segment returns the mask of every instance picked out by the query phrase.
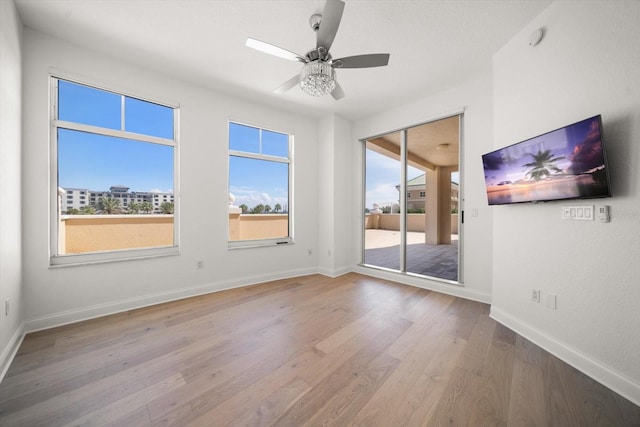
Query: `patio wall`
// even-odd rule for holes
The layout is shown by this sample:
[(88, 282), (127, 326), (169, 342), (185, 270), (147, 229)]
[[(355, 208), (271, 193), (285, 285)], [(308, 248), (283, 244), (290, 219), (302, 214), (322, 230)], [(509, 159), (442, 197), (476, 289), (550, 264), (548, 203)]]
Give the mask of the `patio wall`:
[[(61, 216), (59, 235), (59, 254), (68, 254), (150, 247), (169, 246), (174, 244), (173, 231), (173, 215), (65, 215)], [(235, 214), (229, 214), (229, 220), (230, 240), (245, 240), (283, 237), (288, 235), (288, 214), (247, 215)]]
[(161, 246), (170, 246), (174, 244), (173, 233), (173, 215), (67, 215), (61, 217), (60, 237), (60, 243), (65, 246), (60, 248), (62, 253), (69, 254)]
[[(366, 214), (365, 219), (365, 229), (375, 229), (392, 230), (396, 231), (400, 229), (400, 214)], [(411, 232), (425, 232), (425, 214), (407, 214), (407, 230)], [(451, 234), (458, 234), (458, 214), (451, 214)]]
[(288, 214), (245, 214), (247, 215), (229, 213), (229, 229), (230, 235), (229, 240), (247, 240), (284, 237), (288, 236)]

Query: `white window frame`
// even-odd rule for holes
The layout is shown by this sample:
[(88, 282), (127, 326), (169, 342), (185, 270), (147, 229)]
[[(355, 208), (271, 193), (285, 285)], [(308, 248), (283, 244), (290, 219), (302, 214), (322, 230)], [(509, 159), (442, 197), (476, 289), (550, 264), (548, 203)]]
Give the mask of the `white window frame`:
[[(258, 247), (265, 246), (286, 245), (294, 243), (293, 230), (294, 207), (293, 194), (293, 157), (294, 135), (291, 133), (250, 124), (235, 120), (229, 120), (227, 124), (227, 136), (228, 160), (227, 164), (230, 169), (230, 159), (232, 156), (284, 163), (288, 164), (288, 236), (277, 238), (256, 239), (248, 240), (228, 240), (228, 248), (232, 249)], [(234, 150), (230, 149), (230, 124), (234, 124), (259, 129), (261, 134), (266, 131), (287, 135), (288, 139), (288, 158), (257, 153)], [(229, 238), (229, 223), (228, 216), (229, 212), (227, 210), (227, 238)], [(227, 188), (229, 188), (230, 170), (227, 172)], [(262, 144), (262, 139), (260, 136), (260, 149)]]
[[(179, 145), (179, 104), (156, 100), (73, 77), (69, 77), (61, 74), (51, 74), (50, 79), (50, 218), (50, 267), (81, 265), (117, 261), (175, 255), (179, 254)], [(75, 254), (58, 254), (58, 228), (60, 211), (58, 205), (58, 132), (60, 128), (126, 139), (169, 146), (173, 147), (174, 216), (173, 245), (168, 246), (118, 250)], [(124, 107), (122, 107), (121, 130), (112, 129), (61, 120), (57, 120), (58, 96), (58, 80), (63, 80), (116, 94), (122, 97), (123, 105), (125, 97), (133, 98), (167, 107), (173, 109), (173, 139), (169, 139), (130, 132), (124, 130)]]

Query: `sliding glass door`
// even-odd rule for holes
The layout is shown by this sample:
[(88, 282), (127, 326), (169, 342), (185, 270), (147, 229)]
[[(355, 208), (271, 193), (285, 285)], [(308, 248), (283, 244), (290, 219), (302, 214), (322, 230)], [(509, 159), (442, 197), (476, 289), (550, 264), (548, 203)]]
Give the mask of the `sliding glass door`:
[(459, 255), (460, 229), (458, 216), (460, 187), (459, 172), (459, 158), (461, 114), (369, 139), (364, 142), (364, 176), (365, 184), (363, 265), (455, 282), (459, 282)]

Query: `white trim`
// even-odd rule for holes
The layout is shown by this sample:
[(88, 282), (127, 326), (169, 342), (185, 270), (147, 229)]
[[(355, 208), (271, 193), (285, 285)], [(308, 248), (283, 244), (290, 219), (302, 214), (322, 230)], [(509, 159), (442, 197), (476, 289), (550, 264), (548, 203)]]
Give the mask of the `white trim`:
[(230, 249), (253, 248), (275, 246), (285, 246), (289, 245), (294, 244), (292, 237), (282, 237), (280, 238), (256, 239), (248, 240), (244, 240), (228, 241), (228, 248)]
[(113, 93), (135, 99), (173, 108), (179, 108), (180, 103), (174, 99), (170, 99), (157, 96), (157, 93), (150, 94), (145, 94), (137, 88), (133, 89), (126, 86), (122, 86), (122, 78), (115, 81), (108, 79), (96, 79), (94, 76), (88, 77), (84, 75), (54, 67), (49, 67), (49, 75), (57, 79), (65, 80)]
[(578, 370), (639, 406), (640, 406), (640, 384), (639, 384), (584, 354), (570, 347), (530, 325), (521, 321), (504, 311), (492, 306), (490, 312), (490, 317), (547, 351)]
[(109, 251), (90, 253), (75, 254), (52, 256), (50, 259), (50, 268), (78, 266), (111, 262), (126, 261), (150, 258), (155, 258), (159, 257), (180, 255), (180, 251), (178, 246), (171, 246), (167, 247), (155, 247), (129, 250)]
[(0, 355), (0, 382), (2, 381), (7, 372), (19, 349), (25, 337), (24, 326), (23, 322), (17, 329), (13, 335)]
[(378, 278), (392, 281), (420, 288), (434, 291), (462, 298), (489, 304), (491, 303), (491, 294), (477, 291), (465, 288), (462, 284), (452, 281), (438, 280), (410, 275), (378, 268), (374, 268), (358, 265), (352, 271), (365, 275)]
[(54, 119), (54, 127), (57, 129), (61, 128), (76, 131), (90, 133), (98, 135), (107, 136), (125, 139), (133, 141), (146, 142), (174, 147), (177, 145), (174, 140), (148, 135), (141, 134), (127, 131), (100, 127), (96, 126), (72, 122)]
[(331, 278), (336, 278), (345, 274), (352, 272), (354, 270), (350, 267), (345, 267), (334, 269), (329, 268), (325, 267), (319, 267), (318, 269), (318, 273)]
[(315, 267), (252, 276), (213, 282), (201, 285), (121, 300), (47, 315), (31, 319), (24, 322), (24, 332), (29, 333), (42, 330), (122, 312), (200, 295), (223, 291), (236, 288), (254, 285), (276, 280), (285, 279), (319, 273)]
[[(261, 160), (291, 164), (290, 158), (288, 158), (277, 156), (263, 154), (229, 149), (229, 156), (232, 156), (245, 158), (249, 158), (257, 160)], [(290, 149), (287, 150), (290, 152)]]

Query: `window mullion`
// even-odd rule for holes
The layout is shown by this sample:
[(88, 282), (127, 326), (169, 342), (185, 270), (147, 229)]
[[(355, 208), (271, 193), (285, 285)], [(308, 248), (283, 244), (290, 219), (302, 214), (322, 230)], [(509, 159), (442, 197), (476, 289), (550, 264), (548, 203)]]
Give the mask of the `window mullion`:
[(125, 123), (125, 96), (121, 95), (121, 129), (119, 129), (123, 132), (127, 131), (125, 129), (126, 124)]
[(125, 131), (100, 127), (78, 123), (58, 120), (54, 120), (54, 124), (57, 128), (61, 128), (96, 134), (121, 138), (137, 141), (154, 143), (164, 145), (175, 146), (175, 141), (173, 140)]
[(234, 150), (229, 150), (229, 155), (232, 156), (250, 158), (258, 160), (263, 160), (276, 162), (281, 163), (290, 163), (290, 159), (286, 159), (281, 157), (274, 156), (247, 152)]

